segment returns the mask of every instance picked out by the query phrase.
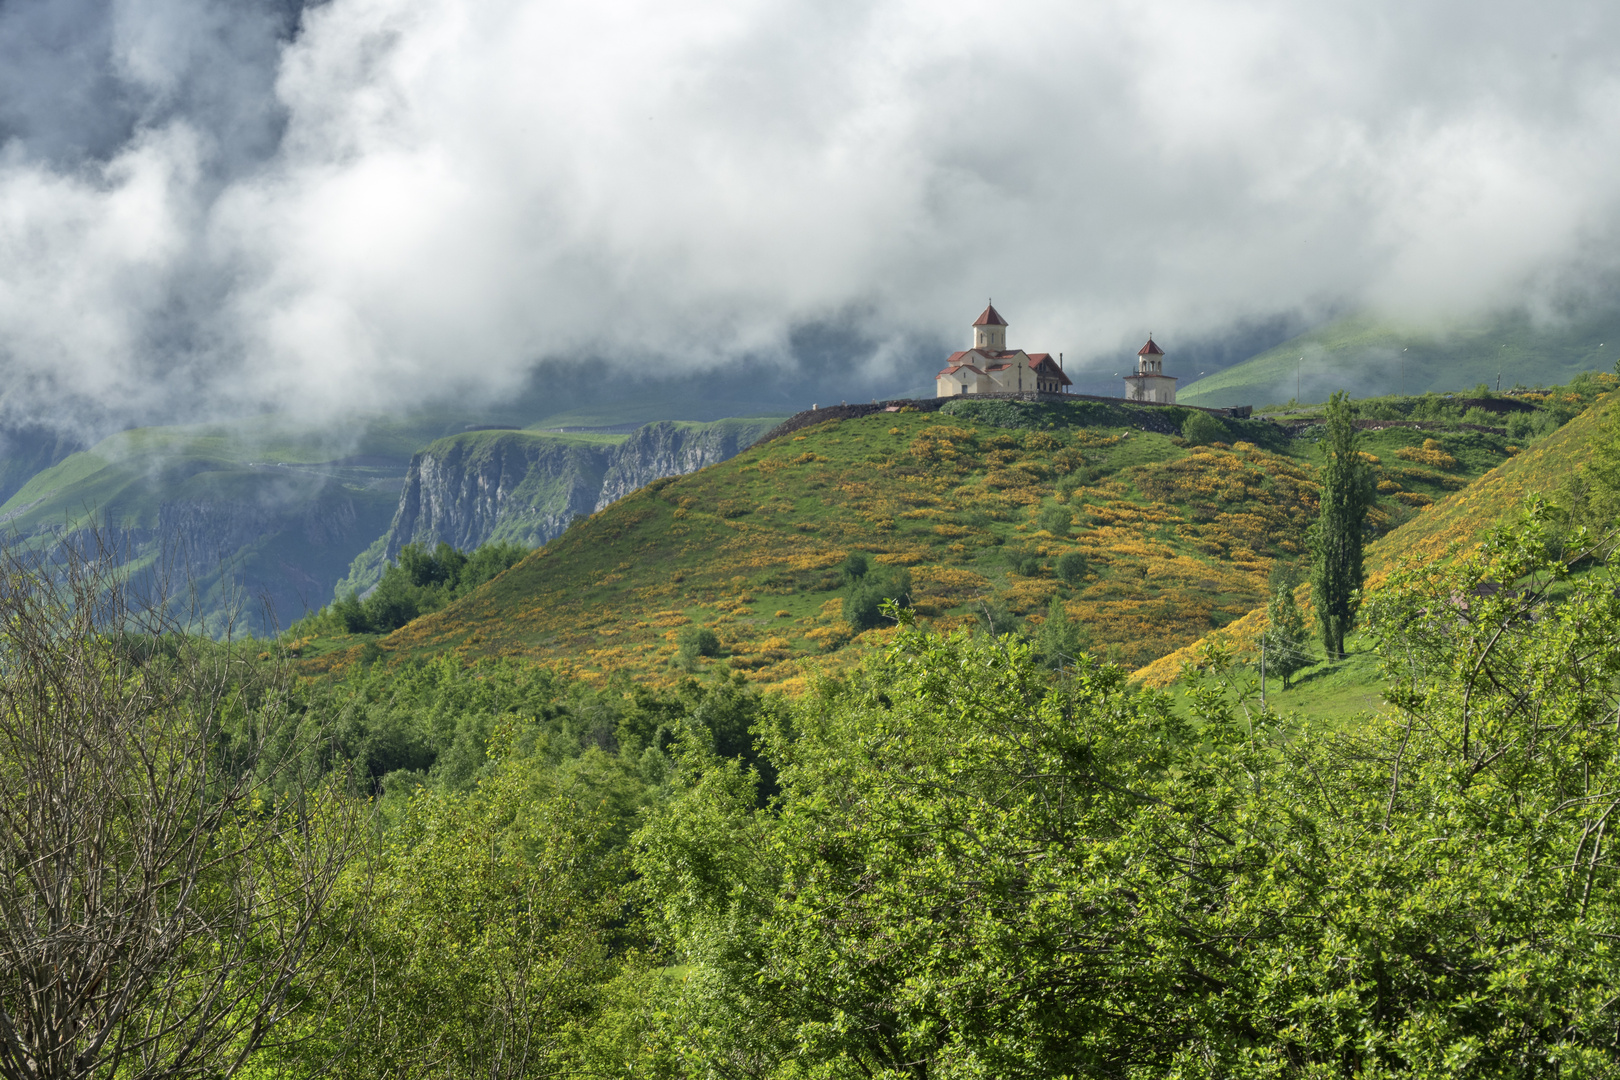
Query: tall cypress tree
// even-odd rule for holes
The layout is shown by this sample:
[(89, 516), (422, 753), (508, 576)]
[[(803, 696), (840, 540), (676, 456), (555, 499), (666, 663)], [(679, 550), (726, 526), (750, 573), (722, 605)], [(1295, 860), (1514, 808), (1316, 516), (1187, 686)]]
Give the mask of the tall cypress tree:
[(1360, 455), (1360, 438), (1354, 426), (1347, 393), (1340, 391), (1333, 393), (1326, 410), (1327, 435), (1319, 444), (1326, 459), (1322, 469), (1320, 513), (1312, 534), (1314, 557), (1311, 580), (1313, 602), (1328, 659), (1341, 659), (1344, 654), (1344, 639), (1353, 624), (1356, 606), (1355, 595), (1363, 583), (1363, 551), (1366, 514), (1372, 502), (1374, 489), (1371, 469)]

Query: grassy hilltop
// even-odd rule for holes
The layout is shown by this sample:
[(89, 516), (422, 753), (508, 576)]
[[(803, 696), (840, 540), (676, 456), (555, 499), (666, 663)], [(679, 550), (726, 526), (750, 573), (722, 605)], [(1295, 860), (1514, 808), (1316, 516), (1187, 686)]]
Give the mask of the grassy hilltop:
[[(858, 654), (841, 608), (846, 589), (837, 569), (852, 551), (910, 572), (918, 612), (944, 626), (968, 622), (981, 610), (1038, 618), (1055, 594), (1089, 630), (1097, 650), (1132, 665), (1144, 664), (1240, 617), (1260, 602), (1273, 560), (1299, 558), (1315, 511), (1315, 444), (1265, 420), (1227, 421), (1227, 439), (1191, 447), (1175, 434), (1187, 410), (1078, 403), (1058, 405), (962, 401), (936, 413), (896, 412), (822, 424), (750, 449), (726, 463), (644, 489), (589, 517), (481, 590), (376, 642), (384, 655), (396, 659), (448, 651), (469, 659), (490, 654), (563, 661), (596, 678), (619, 672), (656, 683), (675, 681), (677, 640), (686, 627), (710, 626), (723, 642), (722, 656), (701, 662), (743, 671), (767, 686), (795, 686), (817, 667), (842, 665)], [(1366, 435), (1386, 482), (1373, 519), (1382, 531), (1400, 526), (1432, 502), (1500, 463), (1513, 453), (1507, 436), (1451, 426), (1439, 431), (1392, 426)], [(332, 670), (361, 656), (364, 639), (300, 640), (308, 671)], [(1054, 574), (1056, 560), (1067, 551), (1083, 555), (1087, 570), (1069, 582)]]

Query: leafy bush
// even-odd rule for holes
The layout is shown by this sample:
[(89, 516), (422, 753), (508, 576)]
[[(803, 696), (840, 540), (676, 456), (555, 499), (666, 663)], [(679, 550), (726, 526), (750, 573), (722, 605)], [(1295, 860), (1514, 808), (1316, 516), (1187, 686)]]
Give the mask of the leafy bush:
[(1055, 536), (1067, 536), (1072, 528), (1073, 520), (1073, 512), (1069, 507), (1061, 505), (1048, 505), (1041, 510), (1038, 521), (1039, 527)]
[(1058, 557), (1054, 565), (1057, 576), (1066, 583), (1072, 585), (1077, 584), (1086, 574), (1089, 568), (1089, 564), (1085, 555), (1077, 551), (1068, 551)]
[(1207, 445), (1228, 440), (1229, 434), (1226, 427), (1219, 418), (1201, 411), (1191, 411), (1182, 425), (1182, 437), (1191, 445)]
[(1009, 554), (1009, 567), (1013, 572), (1026, 577), (1036, 577), (1041, 573), (1042, 567), (1039, 556), (1031, 552), (1016, 551)]
[(845, 619), (856, 632), (878, 627), (886, 622), (880, 608), (885, 600), (892, 600), (904, 606), (909, 605), (912, 582), (910, 572), (903, 568), (875, 567), (853, 584), (844, 600), (843, 611)]
[(678, 637), (676, 657), (674, 661), (677, 667), (688, 672), (695, 672), (698, 668), (698, 658), (719, 656), (721, 650), (721, 644), (716, 633), (708, 627), (691, 626), (686, 628)]
[(710, 657), (718, 655), (721, 649), (719, 638), (713, 630), (707, 627), (691, 627), (682, 636), (682, 644), (689, 644), (694, 652), (699, 656)]

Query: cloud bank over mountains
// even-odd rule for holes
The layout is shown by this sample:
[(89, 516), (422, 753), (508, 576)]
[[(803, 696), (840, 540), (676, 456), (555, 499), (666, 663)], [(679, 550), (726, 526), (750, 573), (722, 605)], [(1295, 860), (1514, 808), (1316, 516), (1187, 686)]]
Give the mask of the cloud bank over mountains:
[(541, 3), (512, 0), (325, 0), (15, 0), (0, 10), (0, 404), (9, 419), (49, 418), (64, 407), (108, 423), (266, 408), (392, 410), (456, 395), (508, 393), (536, 362), (648, 364), (695, 370), (736, 357), (785, 358), (804, 327), (842, 327), (880, 365), (913, 362), (918, 344), (956, 338), (992, 292), (1019, 342), (1107, 368), (1150, 327), (1165, 337), (1218, 337), (1237, 324), (1372, 304), (1409, 318), (1446, 320), (1521, 301), (1548, 313), (1601, 295), (1614, 274), (1620, 194), (1620, 12), (1600, 3), (1299, 5), (1270, 2), (919, 3), (914, 0)]

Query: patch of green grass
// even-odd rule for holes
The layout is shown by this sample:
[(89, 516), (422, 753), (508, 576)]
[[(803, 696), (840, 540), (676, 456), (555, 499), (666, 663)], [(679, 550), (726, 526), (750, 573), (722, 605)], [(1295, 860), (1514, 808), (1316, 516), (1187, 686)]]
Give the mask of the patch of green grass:
[(1347, 657), (1338, 661), (1322, 661), (1293, 675), (1289, 690), (1282, 690), (1282, 681), (1273, 675), (1267, 679), (1267, 706), (1278, 713), (1296, 713), (1329, 723), (1347, 722), (1384, 708), (1382, 693), (1383, 685), (1378, 658), (1370, 641), (1360, 634), (1351, 634), (1346, 641)]

